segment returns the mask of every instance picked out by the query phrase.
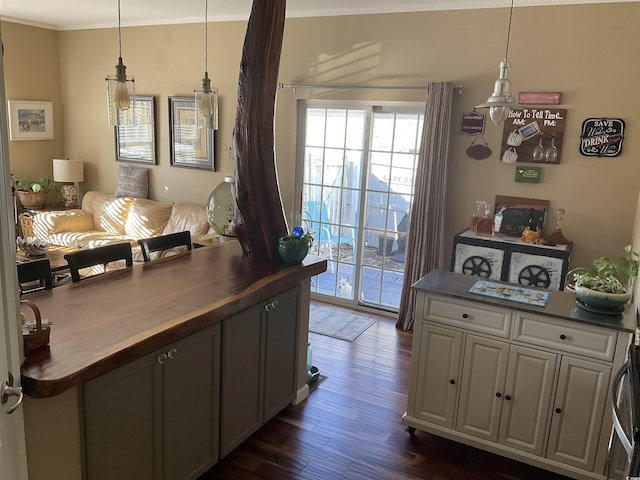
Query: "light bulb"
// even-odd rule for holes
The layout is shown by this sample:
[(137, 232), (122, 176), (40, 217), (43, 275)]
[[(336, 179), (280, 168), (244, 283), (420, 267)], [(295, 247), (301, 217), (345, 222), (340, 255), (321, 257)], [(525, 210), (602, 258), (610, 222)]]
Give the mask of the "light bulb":
[(204, 93), (200, 99), (199, 106), (199, 111), (202, 116), (207, 117), (213, 114), (214, 110), (214, 102), (212, 93)]
[(510, 109), (505, 106), (491, 106), (489, 114), (494, 124), (497, 126), (503, 123), (507, 119)]
[(128, 110), (130, 107), (130, 98), (126, 83), (124, 82), (117, 82), (115, 87), (114, 104), (118, 110)]

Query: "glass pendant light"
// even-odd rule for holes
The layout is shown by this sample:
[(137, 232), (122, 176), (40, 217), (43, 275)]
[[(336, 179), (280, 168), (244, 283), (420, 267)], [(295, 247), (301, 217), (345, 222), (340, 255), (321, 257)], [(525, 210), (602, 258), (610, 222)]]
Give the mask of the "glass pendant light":
[(201, 90), (194, 90), (195, 98), (195, 108), (197, 128), (206, 128), (214, 130), (218, 130), (218, 90), (215, 88), (211, 89), (211, 81), (208, 75), (208, 0), (205, 0), (205, 71)]
[(495, 81), (494, 90), (485, 103), (476, 106), (475, 108), (489, 108), (489, 113), (490, 117), (496, 126), (501, 124), (507, 119), (511, 109), (519, 107), (511, 93), (511, 83), (508, 77), (508, 72), (511, 67), (511, 63), (508, 59), (509, 44), (513, 9), (513, 0), (511, 0), (505, 58), (500, 64), (499, 69), (499, 78)]
[(118, 10), (118, 45), (119, 51), (118, 64), (115, 66), (116, 70), (116, 75), (108, 75), (105, 77), (107, 93), (107, 104), (109, 125), (113, 126), (120, 125), (135, 124), (135, 116), (134, 112), (135, 104), (135, 81), (133, 76), (126, 77), (126, 65), (123, 64), (122, 53), (121, 30), (120, 0), (117, 0)]

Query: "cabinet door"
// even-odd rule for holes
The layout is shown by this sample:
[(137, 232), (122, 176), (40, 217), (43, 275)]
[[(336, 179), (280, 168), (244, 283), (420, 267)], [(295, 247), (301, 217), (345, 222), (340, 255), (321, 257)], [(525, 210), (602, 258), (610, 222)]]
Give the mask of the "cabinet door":
[(498, 440), (500, 417), (502, 408), (509, 349), (509, 345), (502, 342), (470, 335), (466, 335), (464, 354), (464, 365), (456, 430), (494, 442)]
[(164, 480), (182, 480), (196, 478), (216, 463), (218, 456), (219, 381), (220, 343), (220, 326), (216, 325), (176, 343), (163, 350), (160, 358), (163, 366), (163, 417), (164, 421), (163, 436)]
[(547, 457), (555, 460), (587, 470), (592, 470), (594, 465), (605, 407), (611, 368), (608, 366), (565, 356), (562, 359), (551, 427)]
[(454, 426), (457, 394), (460, 382), (460, 367), (462, 355), (462, 342), (463, 334), (449, 329), (429, 325), (423, 322), (419, 333), (420, 337), (419, 350), (414, 350), (415, 360), (417, 367), (416, 383), (409, 395), (410, 400), (409, 414), (417, 418), (423, 419), (431, 423), (451, 428)]
[(264, 402), (264, 413), (262, 421), (266, 422), (275, 415), (293, 400), (296, 394), (297, 336), (297, 324), (298, 326), (300, 289), (295, 288), (280, 295), (264, 305), (265, 321)]
[(551, 404), (552, 390), (555, 373), (557, 358), (556, 354), (536, 350), (518, 346), (511, 346), (510, 350), (506, 383), (504, 391), (504, 403), (500, 426), (499, 442), (517, 449), (537, 455), (542, 455), (547, 429), (549, 411)]
[(83, 385), (84, 438), (87, 480), (119, 480), (162, 479), (162, 464), (161, 373), (156, 354), (152, 354), (90, 381)]
[(221, 397), (220, 430), (220, 454), (223, 458), (245, 439), (261, 426), (261, 368), (262, 322), (262, 306), (258, 305), (224, 320), (222, 326)]

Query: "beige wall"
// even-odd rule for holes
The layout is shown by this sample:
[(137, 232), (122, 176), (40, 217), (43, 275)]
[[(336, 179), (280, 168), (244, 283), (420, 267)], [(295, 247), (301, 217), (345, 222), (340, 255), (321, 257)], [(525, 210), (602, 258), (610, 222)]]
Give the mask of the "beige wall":
[[(563, 233), (575, 242), (572, 265), (586, 264), (599, 255), (615, 255), (630, 241), (638, 194), (640, 136), (635, 135), (638, 115), (633, 86), (640, 73), (638, 65), (640, 34), (636, 24), (640, 11), (640, 3), (515, 8), (510, 49), (513, 91), (562, 91), (562, 106), (568, 110), (561, 164), (544, 166), (541, 184), (514, 184), (514, 166), (499, 162), (501, 131), (487, 120), (485, 137), (494, 154), (481, 162), (468, 158), (464, 153), (474, 138), (458, 133), (461, 114), (484, 101), (492, 89), (505, 48), (508, 11), (504, 9), (312, 18), (287, 20), (280, 72), (281, 83), (318, 83), (322, 82), (423, 85), (430, 81), (452, 81), (465, 84), (463, 93), (454, 98), (448, 189), (447, 238), (468, 226), (474, 199), (492, 200), (496, 194), (548, 199), (552, 203), (548, 227), (552, 231), (557, 207), (566, 209)], [(203, 203), (211, 190), (235, 167), (221, 146), (231, 142), (235, 114), (237, 75), (246, 22), (210, 23), (209, 73), (221, 94), (221, 111), (217, 153), (218, 172), (203, 172), (169, 167), (168, 95), (188, 95), (198, 86), (204, 70), (203, 25), (123, 28), (123, 57), (130, 73), (136, 76), (137, 93), (157, 96), (158, 165), (151, 168), (151, 198)], [(64, 128), (56, 130), (64, 134), (64, 155), (87, 162), (86, 179), (81, 188), (113, 191), (117, 177), (112, 130), (106, 123), (104, 75), (113, 72), (117, 57), (117, 33), (115, 29), (53, 32), (14, 26), (38, 37), (49, 54), (31, 50), (22, 59), (45, 56), (48, 63), (55, 63), (58, 52), (51, 48), (57, 36), (60, 46), (60, 86), (64, 103)], [(296, 125), (296, 100), (303, 98), (424, 101), (424, 91), (382, 91), (280, 90), (277, 98), (276, 141), (277, 164), (284, 206), (290, 217), (292, 208)], [(627, 129), (622, 156), (611, 158), (582, 157), (578, 151), (581, 122), (588, 117), (618, 117), (625, 120)], [(39, 98), (57, 99), (56, 113), (63, 109), (55, 91), (28, 88), (24, 95), (36, 90)], [(17, 147), (12, 141), (12, 164), (33, 161), (27, 154), (13, 155)], [(7, 68), (7, 93), (20, 82), (11, 69)], [(55, 86), (57, 80), (41, 78), (38, 85)], [(42, 157), (51, 159), (55, 151)]]

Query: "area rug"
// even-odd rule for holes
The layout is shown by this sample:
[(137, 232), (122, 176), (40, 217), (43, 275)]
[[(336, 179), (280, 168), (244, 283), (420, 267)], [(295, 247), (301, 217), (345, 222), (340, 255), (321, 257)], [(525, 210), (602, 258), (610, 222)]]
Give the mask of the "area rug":
[(327, 309), (319, 308), (312, 308), (310, 312), (310, 319), (309, 330), (315, 333), (347, 341), (353, 341), (377, 321), (364, 316), (347, 313), (343, 313), (332, 308)]

